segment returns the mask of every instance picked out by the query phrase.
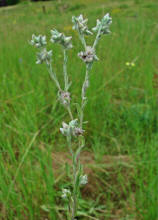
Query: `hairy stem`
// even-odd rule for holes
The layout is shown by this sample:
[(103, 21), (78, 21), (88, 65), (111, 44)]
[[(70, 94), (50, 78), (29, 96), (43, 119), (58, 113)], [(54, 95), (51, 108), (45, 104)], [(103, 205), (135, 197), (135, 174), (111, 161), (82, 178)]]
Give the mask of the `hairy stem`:
[(67, 61), (68, 59), (66, 49), (63, 50), (64, 56), (63, 70), (64, 76), (65, 90), (66, 91), (68, 91), (69, 85), (68, 79), (67, 68)]
[(82, 86), (81, 99), (81, 103), (80, 118), (80, 127), (82, 130), (83, 124), (84, 112), (84, 108), (86, 104), (87, 99), (86, 96), (86, 92), (88, 85), (89, 81), (89, 77), (90, 65), (87, 64), (86, 67), (86, 72), (84, 81)]
[[(71, 212), (72, 210), (71, 216), (71, 220), (75, 220), (76, 213), (77, 211), (77, 197), (78, 193), (77, 192), (78, 190), (78, 186), (77, 186), (76, 181), (77, 177), (76, 179), (77, 175), (77, 162), (75, 154), (72, 149), (72, 145), (71, 136), (68, 136), (67, 139), (67, 141), (70, 153), (71, 153), (73, 168), (73, 188), (72, 203)], [(76, 189), (76, 185), (77, 187)]]
[(47, 63), (48, 71), (52, 80), (54, 81), (56, 85), (59, 90), (60, 92), (61, 90), (61, 88), (59, 82), (55, 73), (54, 71), (53, 73), (52, 65), (49, 63)]
[(70, 105), (66, 108), (68, 112), (71, 119), (72, 121), (73, 119), (73, 117), (72, 112), (70, 106)]
[(86, 50), (86, 42), (83, 34), (81, 34), (78, 30), (79, 37), (81, 41), (81, 42), (83, 45)]
[(72, 220), (74, 220), (76, 215), (77, 209), (77, 195), (78, 193), (76, 191), (76, 183), (77, 169), (77, 162), (74, 155), (73, 156), (73, 197), (72, 212)]
[(101, 35), (101, 30), (102, 26), (101, 25), (99, 29), (96, 37), (93, 45), (93, 49), (95, 50), (98, 43), (100, 39)]

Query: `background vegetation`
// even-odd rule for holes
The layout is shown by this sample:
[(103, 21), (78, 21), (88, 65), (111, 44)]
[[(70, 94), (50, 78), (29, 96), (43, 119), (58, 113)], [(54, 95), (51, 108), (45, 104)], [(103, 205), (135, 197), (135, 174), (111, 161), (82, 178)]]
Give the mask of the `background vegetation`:
[[(60, 192), (63, 187), (69, 184), (69, 177), (70, 169), (65, 140), (59, 132), (62, 120), (67, 117), (56, 99), (56, 88), (50, 79), (45, 66), (35, 65), (35, 50), (28, 44), (32, 34), (45, 34), (50, 37), (50, 29), (54, 28), (73, 36), (74, 49), (69, 52), (69, 75), (73, 82), (72, 87), (74, 101), (80, 94), (80, 87), (83, 80), (85, 70), (77, 54), (82, 48), (76, 34), (72, 29), (71, 19), (72, 15), (79, 15), (80, 13), (89, 18), (89, 27), (95, 26), (96, 18), (100, 18), (109, 11), (114, 21), (111, 28), (112, 34), (102, 38), (101, 43), (97, 49), (97, 54), (101, 61), (96, 62), (90, 76), (91, 85), (88, 91), (89, 102), (86, 108), (85, 118), (89, 122), (86, 126), (86, 137), (87, 141), (86, 152), (83, 156), (86, 169), (89, 174), (89, 183), (86, 189), (82, 191), (82, 197), (85, 201), (81, 200), (80, 219), (125, 219), (157, 220), (157, 171), (158, 127), (157, 121), (158, 109), (157, 101), (158, 95), (158, 31), (158, 2), (154, 0), (111, 0), (69, 0), (58, 2), (43, 2), (33, 3), (26, 1), (11, 8), (0, 8), (0, 15), (0, 130), (0, 219), (19, 220), (28, 219), (32, 220), (55, 219), (65, 219), (63, 215), (64, 205), (60, 198)], [(60, 48), (50, 43), (48, 47), (53, 48), (53, 63), (60, 79), (62, 72), (62, 56)], [(127, 66), (126, 62), (134, 62), (135, 66)]]

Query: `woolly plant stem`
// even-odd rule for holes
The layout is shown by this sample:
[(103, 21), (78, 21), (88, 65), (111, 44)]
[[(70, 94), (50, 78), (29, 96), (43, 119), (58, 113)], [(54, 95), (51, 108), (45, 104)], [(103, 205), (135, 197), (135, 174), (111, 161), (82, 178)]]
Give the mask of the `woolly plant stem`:
[(86, 50), (86, 42), (83, 34), (80, 34), (79, 30), (78, 32), (80, 40)]
[(86, 65), (86, 72), (84, 81), (82, 86), (81, 99), (81, 103), (80, 118), (80, 127), (82, 130), (83, 122), (84, 112), (84, 108), (86, 104), (87, 99), (86, 101), (86, 95), (85, 97), (86, 93), (86, 88), (87, 90), (86, 85), (89, 81), (89, 75), (90, 69), (88, 65)]
[(78, 169), (77, 171), (78, 166), (78, 162), (76, 161), (78, 161), (76, 157), (76, 153), (74, 153), (74, 151), (72, 149), (72, 143), (71, 136), (68, 136), (67, 139), (68, 147), (72, 158), (73, 178), (72, 176), (73, 180), (72, 179), (73, 183), (73, 189), (72, 200), (71, 215), (71, 220), (75, 220), (75, 217), (77, 212), (78, 196), (78, 191), (79, 187), (77, 183), (77, 177)]
[(57, 87), (59, 90), (60, 92), (61, 90), (61, 88), (59, 82), (55, 73), (54, 71), (53, 73), (52, 65), (49, 63), (47, 63), (48, 72), (49, 72), (51, 78), (55, 83)]
[(102, 29), (101, 25), (99, 29), (96, 37), (93, 45), (93, 49), (95, 50), (98, 43), (100, 39), (101, 35), (101, 27)]
[(64, 76), (65, 90), (66, 91), (68, 91), (69, 87), (68, 77), (67, 70), (67, 59), (68, 61), (67, 52), (65, 48), (63, 51), (64, 57), (63, 70)]

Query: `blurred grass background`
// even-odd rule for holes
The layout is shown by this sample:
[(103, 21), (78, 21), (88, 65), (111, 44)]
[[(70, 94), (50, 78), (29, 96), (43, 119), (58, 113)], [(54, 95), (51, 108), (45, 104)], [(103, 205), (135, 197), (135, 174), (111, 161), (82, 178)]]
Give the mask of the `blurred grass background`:
[[(90, 87), (88, 91), (88, 104), (86, 108), (85, 119), (89, 122), (86, 126), (86, 151), (92, 152), (98, 165), (102, 164), (103, 155), (111, 155), (115, 156), (126, 155), (132, 158), (134, 173), (132, 180), (124, 179), (121, 172), (117, 170), (119, 179), (115, 183), (115, 177), (106, 192), (101, 188), (100, 193), (105, 194), (105, 201), (106, 211), (100, 216), (96, 213), (89, 213), (89, 217), (83, 217), (79, 219), (130, 219), (157, 220), (157, 164), (158, 128), (157, 123), (158, 107), (157, 103), (158, 89), (158, 66), (157, 62), (158, 54), (158, 2), (154, 0), (113, 0), (85, 0), (65, 0), (33, 3), (29, 1), (25, 1), (15, 6), (0, 8), (0, 123), (0, 195), (1, 219), (64, 219), (58, 208), (61, 204), (59, 197), (62, 183), (56, 186), (52, 165), (52, 152), (66, 152), (67, 148), (64, 137), (58, 132), (62, 121), (69, 118), (56, 99), (56, 89), (49, 77), (45, 65), (35, 65), (36, 50), (29, 45), (32, 34), (45, 34), (49, 40), (51, 29), (56, 28), (60, 31), (73, 36), (73, 49), (69, 51), (68, 72), (73, 83), (71, 88), (74, 103), (80, 96), (80, 89), (84, 78), (85, 68), (76, 54), (83, 49), (76, 34), (72, 29), (71, 16), (82, 14), (89, 18), (89, 28), (95, 26), (97, 18), (101, 18), (105, 13), (109, 12), (113, 19), (111, 30), (112, 34), (102, 38), (97, 50), (97, 56), (101, 59), (95, 63), (90, 75)], [(49, 43), (47, 47), (53, 49), (53, 65), (62, 83), (62, 52), (60, 47)], [(116, 185), (122, 186), (128, 195), (134, 194), (135, 208), (130, 215), (123, 204), (127, 202), (119, 190), (115, 190)], [(119, 196), (117, 201), (111, 200), (111, 191)], [(123, 210), (121, 217), (114, 215), (113, 210), (119, 210)], [(92, 205), (90, 196), (86, 205), (89, 211)], [(134, 189), (129, 187), (123, 187), (128, 183), (134, 185)], [(99, 176), (108, 183), (107, 175)], [(134, 66), (130, 67), (125, 64), (129, 62), (134, 62)], [(92, 42), (94, 37), (90, 37), (87, 41)]]

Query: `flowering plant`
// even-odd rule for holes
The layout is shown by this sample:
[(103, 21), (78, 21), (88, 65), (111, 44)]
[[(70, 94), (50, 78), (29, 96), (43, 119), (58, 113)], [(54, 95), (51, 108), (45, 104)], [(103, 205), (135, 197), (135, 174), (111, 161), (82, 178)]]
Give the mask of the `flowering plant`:
[[(79, 58), (83, 61), (86, 67), (85, 79), (84, 80), (81, 91), (81, 103), (77, 105), (79, 106), (77, 118), (74, 118), (73, 114), (71, 110), (71, 94), (69, 90), (71, 85), (68, 75), (67, 70), (68, 49), (72, 49), (72, 36), (67, 37), (62, 33), (59, 32), (55, 29), (51, 30), (51, 37), (50, 41), (53, 43), (57, 43), (62, 46), (64, 58), (63, 63), (63, 69), (64, 87), (63, 89), (53, 68), (51, 63), (53, 52), (52, 54), (52, 50), (47, 51), (46, 46), (46, 36), (39, 35), (39, 36), (32, 35), (31, 45), (35, 46), (39, 51), (37, 54), (37, 59), (36, 63), (39, 64), (46, 63), (50, 76), (54, 82), (58, 90), (57, 97), (58, 95), (58, 99), (68, 113), (70, 117), (70, 121), (67, 123), (62, 121), (62, 126), (60, 129), (61, 134), (65, 136), (67, 140), (68, 146), (72, 159), (73, 174), (72, 177), (72, 191), (69, 189), (62, 189), (62, 198), (65, 199), (68, 203), (69, 210), (68, 219), (75, 220), (77, 217), (78, 203), (79, 197), (80, 187), (88, 183), (88, 178), (86, 174), (83, 174), (83, 169), (80, 163), (80, 154), (85, 145), (84, 132), (83, 128), (84, 122), (84, 109), (87, 103), (87, 99), (86, 92), (89, 85), (89, 74), (92, 67), (94, 61), (99, 61), (95, 51), (98, 43), (102, 35), (110, 33), (109, 27), (112, 22), (112, 20), (108, 13), (101, 20), (97, 20), (96, 27), (92, 28), (92, 32), (89, 30), (87, 25), (88, 19), (84, 19), (82, 15), (76, 17), (74, 16), (72, 17), (73, 29), (77, 31), (82, 44), (85, 50), (78, 53)], [(91, 35), (96, 32), (96, 37), (92, 46), (87, 46), (85, 39), (85, 35)], [(72, 147), (72, 143), (74, 139), (78, 139), (78, 147), (74, 150)]]

